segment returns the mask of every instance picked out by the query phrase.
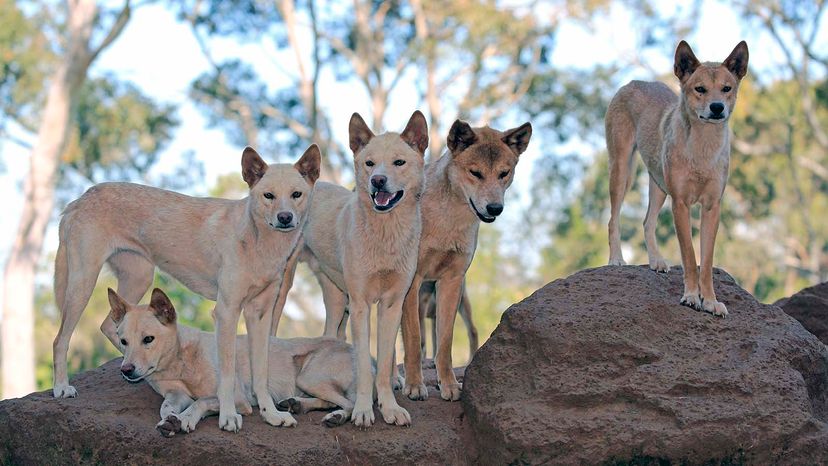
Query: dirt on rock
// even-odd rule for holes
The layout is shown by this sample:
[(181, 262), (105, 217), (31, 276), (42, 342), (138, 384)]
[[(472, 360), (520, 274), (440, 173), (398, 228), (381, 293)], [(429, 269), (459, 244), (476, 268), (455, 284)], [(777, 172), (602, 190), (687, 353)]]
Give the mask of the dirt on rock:
[(779, 300), (774, 305), (781, 307), (785, 312), (796, 319), (810, 332), (817, 336), (823, 343), (828, 344), (828, 281), (802, 290), (790, 297)]
[(498, 327), (467, 368), (462, 402), (476, 443), (479, 462), (489, 464), (824, 464), (828, 463), (828, 348), (777, 306), (760, 304), (723, 271), (715, 271), (715, 290), (731, 313), (725, 320), (678, 305), (684, 287), (680, 268), (661, 275), (642, 266), (589, 269), (549, 284), (506, 311)]
[[(375, 426), (361, 430), (350, 424), (335, 428), (327, 428), (320, 423), (325, 412), (313, 412), (296, 416), (299, 425), (293, 428), (278, 428), (267, 425), (256, 412), (244, 418), (242, 431), (235, 434), (219, 430), (217, 416), (204, 419), (193, 433), (164, 438), (155, 430), (162, 398), (145, 383), (129, 384), (120, 377), (119, 358), (96, 369), (80, 374), (72, 380), (80, 395), (73, 399), (55, 399), (49, 390), (0, 403), (0, 464), (46, 465), (61, 464), (162, 464), (189, 465), (226, 464), (231, 466), (254, 464), (338, 465), (359, 464), (468, 464), (461, 404), (442, 401), (435, 387), (436, 376), (433, 370), (425, 370), (430, 398), (426, 401), (410, 401), (397, 391), (397, 400), (412, 414), (413, 426), (403, 427), (385, 425), (377, 410)], [(462, 377), (462, 369), (457, 369), (458, 377)]]

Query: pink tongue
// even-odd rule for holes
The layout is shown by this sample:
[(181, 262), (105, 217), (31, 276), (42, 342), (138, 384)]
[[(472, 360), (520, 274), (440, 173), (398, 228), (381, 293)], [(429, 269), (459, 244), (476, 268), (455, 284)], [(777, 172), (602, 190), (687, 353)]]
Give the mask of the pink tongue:
[(376, 204), (380, 206), (384, 206), (388, 205), (392, 198), (394, 197), (395, 193), (383, 192), (376, 192), (375, 199)]

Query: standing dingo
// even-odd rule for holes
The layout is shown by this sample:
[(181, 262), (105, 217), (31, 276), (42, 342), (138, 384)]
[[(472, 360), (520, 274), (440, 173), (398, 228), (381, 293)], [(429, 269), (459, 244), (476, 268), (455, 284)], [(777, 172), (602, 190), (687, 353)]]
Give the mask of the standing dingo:
[[(740, 82), (748, 70), (748, 47), (742, 40), (722, 63), (700, 63), (687, 43), (683, 41), (678, 45), (675, 55), (674, 72), (682, 85), (679, 98), (663, 83), (634, 81), (621, 88), (611, 101), (605, 119), (607, 145), (609, 154), (611, 214), (609, 225), (610, 265), (623, 265), (618, 222), (623, 199), (632, 182), (633, 153), (637, 147), (649, 172), (649, 203), (644, 226), (650, 269), (665, 273), (669, 267), (659, 252), (655, 236), (658, 214), (668, 194), (672, 197), (672, 208), (684, 272), (684, 293), (681, 304), (722, 317), (727, 315), (727, 307), (716, 299), (712, 281), (713, 250), (719, 222), (720, 204), (728, 177), (730, 148), (728, 120), (734, 107)], [(701, 227), (701, 271), (697, 268), (690, 223), (690, 207), (697, 203), (702, 204)]]

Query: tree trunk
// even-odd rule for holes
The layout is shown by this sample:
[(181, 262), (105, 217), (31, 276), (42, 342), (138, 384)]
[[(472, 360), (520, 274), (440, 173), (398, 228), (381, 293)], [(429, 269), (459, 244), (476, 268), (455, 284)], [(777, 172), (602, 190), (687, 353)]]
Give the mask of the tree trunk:
[(54, 193), (60, 158), (65, 148), (70, 127), (70, 112), (79, 88), (85, 80), (89, 66), (101, 49), (109, 45), (121, 31), (129, 16), (129, 2), (99, 47), (90, 50), (89, 44), (97, 14), (97, 5), (92, 0), (71, 0), (67, 3), (66, 40), (67, 48), (50, 82), (37, 139), (30, 156), (30, 170), (24, 184), (24, 203), (21, 217), (5, 269), (3, 286), (2, 321), (0, 325), (0, 335), (2, 363), (2, 396), (6, 398), (22, 396), (35, 390), (34, 321), (34, 281), (37, 265), (41, 256), (45, 234), (54, 206)]

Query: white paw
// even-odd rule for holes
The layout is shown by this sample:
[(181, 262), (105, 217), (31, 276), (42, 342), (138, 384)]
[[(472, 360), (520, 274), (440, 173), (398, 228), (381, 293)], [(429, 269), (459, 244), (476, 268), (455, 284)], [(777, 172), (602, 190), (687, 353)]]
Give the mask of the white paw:
[(340, 409), (327, 414), (322, 420), (322, 423), (327, 427), (336, 427), (345, 424), (349, 420), (350, 416), (344, 409)]
[(701, 302), (702, 302), (700, 295), (696, 292), (685, 292), (680, 301), (680, 304), (697, 310), (701, 310), (702, 306)]
[(655, 258), (649, 260), (649, 266), (651, 270), (662, 273), (666, 273), (670, 271), (670, 267), (664, 258), (659, 257)]
[(608, 265), (613, 266), (621, 266), (626, 265), (626, 263), (622, 257), (610, 257), (608, 264)]
[(182, 432), (189, 433), (193, 432), (200, 420), (200, 418), (192, 415), (188, 415), (185, 413), (178, 416), (181, 423), (180, 429)]
[(403, 426), (411, 425), (411, 417), (407, 410), (406, 410), (400, 406), (395, 401), (386, 405), (381, 405), (379, 408), (384, 420), (388, 424)]
[(293, 427), (297, 425), (297, 421), (290, 413), (273, 409), (274, 410), (268, 410), (260, 409), (260, 413), (265, 422), (273, 426), (282, 427)]
[(403, 388), (405, 384), (405, 379), (398, 373), (396, 374), (392, 374), (391, 379), (391, 385), (393, 390), (399, 390)]
[(405, 394), (409, 399), (416, 400), (426, 400), (428, 397), (428, 392), (427, 387), (422, 383), (417, 384), (406, 384), (403, 390), (403, 394)]
[(66, 384), (56, 384), (53, 389), (53, 396), (56, 398), (73, 398), (77, 397), (77, 390), (73, 386)]
[(242, 416), (234, 412), (228, 414), (224, 413), (220, 413), (219, 420), (219, 427), (223, 430), (231, 432), (237, 432), (241, 429), (242, 425)]
[(448, 401), (455, 401), (459, 400), (461, 395), (462, 389), (462, 384), (458, 383), (450, 383), (446, 384), (440, 384), (441, 399)]
[(351, 418), (354, 424), (359, 427), (370, 427), (374, 422), (374, 413), (372, 405), (362, 406), (358, 402), (352, 413)]
[(703, 310), (712, 314), (715, 316), (726, 317), (728, 313), (726, 306), (722, 303), (713, 299), (714, 300), (702, 300), (702, 308)]

